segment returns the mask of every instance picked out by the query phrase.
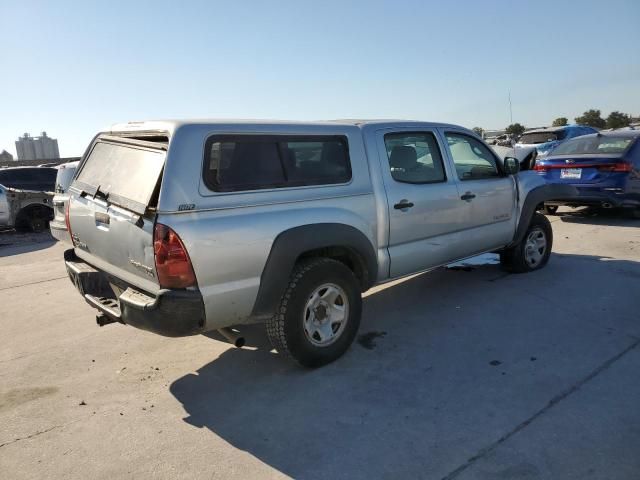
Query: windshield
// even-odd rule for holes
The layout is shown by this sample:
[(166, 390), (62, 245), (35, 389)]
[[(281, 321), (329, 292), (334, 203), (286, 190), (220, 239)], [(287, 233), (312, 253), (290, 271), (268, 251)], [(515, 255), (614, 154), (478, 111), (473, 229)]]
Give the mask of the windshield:
[(6, 187), (11, 188), (34, 191), (53, 191), (54, 189), (57, 170), (52, 168), (44, 167), (18, 167), (4, 169), (0, 171), (0, 183)]
[(617, 137), (597, 135), (593, 136), (580, 137), (570, 140), (554, 149), (554, 155), (573, 155), (596, 154), (616, 154), (623, 153), (629, 146), (634, 139), (630, 137)]
[(101, 193), (107, 195), (111, 201), (113, 195), (122, 197), (142, 205), (146, 206), (152, 195), (164, 164), (165, 152), (137, 146), (103, 142), (97, 142), (77, 177), (77, 181), (100, 190)]
[(562, 136), (558, 134), (561, 132), (536, 132), (532, 133), (524, 133), (519, 139), (518, 143), (525, 144), (540, 144), (558, 140), (562, 138)]

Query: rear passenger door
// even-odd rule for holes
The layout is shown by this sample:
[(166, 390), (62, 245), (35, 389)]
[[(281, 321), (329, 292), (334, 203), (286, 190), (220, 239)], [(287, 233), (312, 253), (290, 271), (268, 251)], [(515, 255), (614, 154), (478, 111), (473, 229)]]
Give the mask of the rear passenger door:
[(461, 203), (464, 207), (463, 221), (461, 226), (466, 232), (466, 256), (503, 246), (511, 241), (515, 233), (516, 219), (516, 189), (514, 177), (502, 174), (496, 155), (482, 142), (466, 132), (443, 129), (441, 132), (447, 143), (447, 153), (455, 172)]
[(377, 133), (377, 140), (382, 175), (387, 198), (389, 221), (389, 235), (390, 277), (397, 277), (440, 265), (458, 257), (463, 245), (462, 236), (457, 232), (465, 215), (466, 209), (465, 202), (460, 201), (455, 179), (443, 158), (443, 147), (438, 138), (436, 131), (427, 129), (399, 131), (384, 130)]

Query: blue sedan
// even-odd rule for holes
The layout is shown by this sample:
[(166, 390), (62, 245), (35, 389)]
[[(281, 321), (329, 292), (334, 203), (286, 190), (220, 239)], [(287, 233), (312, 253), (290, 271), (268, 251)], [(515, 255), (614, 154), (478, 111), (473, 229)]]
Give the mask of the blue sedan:
[(640, 130), (619, 130), (582, 136), (567, 141), (556, 147), (551, 154), (537, 161), (534, 169), (549, 182), (556, 183), (571, 184), (577, 188), (578, 196), (544, 203), (547, 213), (554, 213), (558, 205), (579, 206), (595, 206), (605, 208), (624, 208), (635, 218), (640, 218)]

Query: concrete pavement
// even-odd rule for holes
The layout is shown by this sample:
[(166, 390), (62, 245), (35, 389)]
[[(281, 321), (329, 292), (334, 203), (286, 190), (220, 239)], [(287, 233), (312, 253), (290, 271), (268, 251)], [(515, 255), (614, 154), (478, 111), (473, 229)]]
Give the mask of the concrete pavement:
[(343, 359), (317, 371), (302, 370), (273, 354), (260, 327), (247, 327), (248, 347), (235, 349), (214, 336), (168, 339), (120, 325), (96, 327), (93, 313), (66, 278), (61, 256), (64, 248), (41, 236), (19, 241), (12, 234), (0, 233), (0, 426), (0, 475), (4, 478), (361, 478), (594, 478), (623, 479), (640, 477), (640, 221), (574, 213), (552, 218), (556, 242), (550, 263), (543, 271), (522, 275), (507, 275), (496, 265), (483, 265), (464, 270), (440, 270), (374, 289), (366, 295), (360, 337)]

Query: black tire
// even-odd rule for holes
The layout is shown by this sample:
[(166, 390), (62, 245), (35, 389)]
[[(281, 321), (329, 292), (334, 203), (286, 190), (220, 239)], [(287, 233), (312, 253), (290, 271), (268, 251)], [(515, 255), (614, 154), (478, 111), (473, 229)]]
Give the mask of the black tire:
[(549, 215), (556, 215), (557, 211), (559, 207), (555, 205), (547, 205), (545, 204), (543, 208), (543, 210), (544, 214)]
[(53, 218), (53, 210), (44, 206), (34, 206), (30, 207), (26, 207), (18, 213), (15, 223), (15, 229), (20, 232), (30, 232), (39, 233), (47, 229), (49, 225), (49, 221)]
[[(500, 257), (501, 264), (505, 270), (514, 273), (524, 273), (529, 272), (543, 268), (548, 262), (551, 252), (553, 244), (553, 233), (551, 224), (545, 216), (539, 213), (535, 213), (525, 234), (522, 241), (515, 246), (501, 252)], [(543, 234), (545, 243), (544, 250), (539, 258), (532, 264), (533, 255), (528, 253), (527, 249), (532, 247), (527, 245), (530, 236), (536, 237), (536, 232)], [(539, 255), (541, 250), (538, 250)]]
[(640, 207), (635, 207), (637, 208), (630, 208), (624, 211), (627, 217), (628, 218), (637, 220), (640, 219)]
[(15, 230), (20, 233), (27, 233), (31, 231), (31, 228), (29, 224), (26, 220), (22, 219), (17, 219), (14, 226)]
[(45, 230), (48, 226), (48, 220), (45, 218), (39, 216), (35, 216), (29, 219), (29, 227), (30, 231), (35, 233), (39, 233)]
[[(326, 258), (314, 258), (297, 263), (275, 315), (267, 321), (267, 332), (272, 345), (279, 353), (291, 357), (302, 366), (313, 368), (325, 365), (339, 358), (349, 348), (355, 337), (358, 330), (361, 316), (362, 304), (360, 285), (353, 272), (341, 262)], [(338, 326), (339, 333), (329, 345), (321, 346), (314, 344), (305, 328), (305, 320), (307, 312), (307, 305), (313, 293), (326, 284), (333, 284), (341, 289), (347, 301), (347, 309), (343, 327)], [(330, 324), (332, 330), (335, 324)]]

